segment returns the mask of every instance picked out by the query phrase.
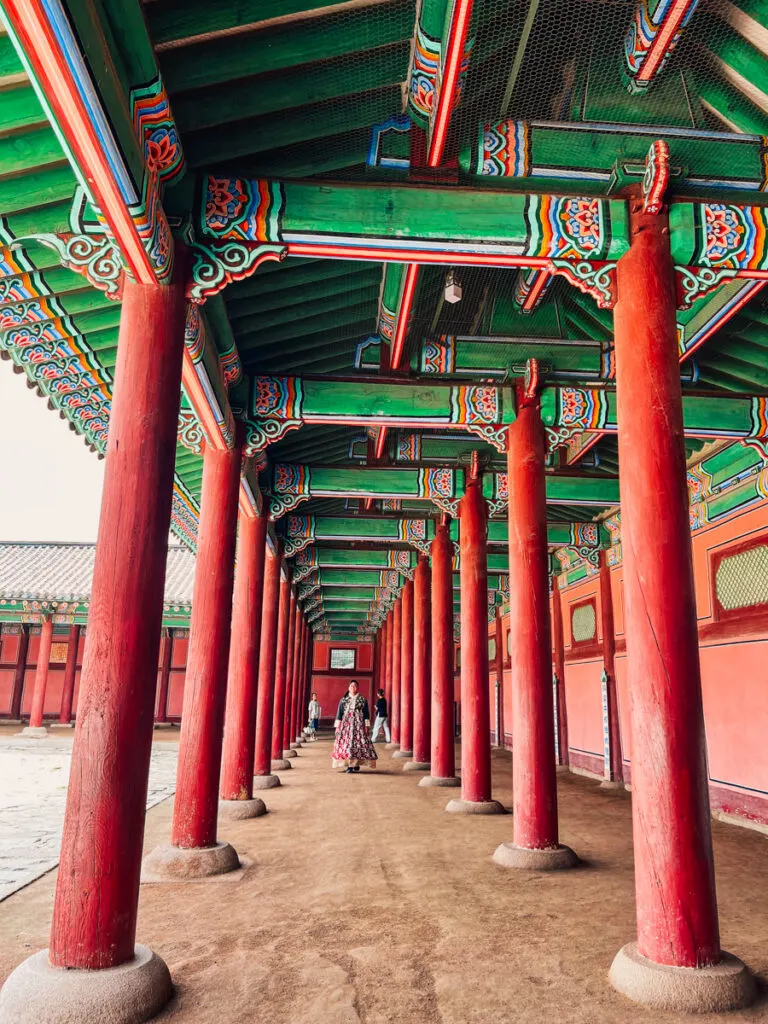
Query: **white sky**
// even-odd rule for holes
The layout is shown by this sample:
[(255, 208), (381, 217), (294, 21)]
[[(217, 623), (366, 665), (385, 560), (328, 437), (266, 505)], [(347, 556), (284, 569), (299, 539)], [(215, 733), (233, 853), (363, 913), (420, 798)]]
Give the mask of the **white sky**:
[(26, 386), (26, 375), (14, 374), (11, 361), (0, 360), (0, 541), (27, 541), (96, 542), (104, 466), (104, 462), (88, 449), (82, 436), (74, 433), (55, 411), (48, 409), (47, 401)]

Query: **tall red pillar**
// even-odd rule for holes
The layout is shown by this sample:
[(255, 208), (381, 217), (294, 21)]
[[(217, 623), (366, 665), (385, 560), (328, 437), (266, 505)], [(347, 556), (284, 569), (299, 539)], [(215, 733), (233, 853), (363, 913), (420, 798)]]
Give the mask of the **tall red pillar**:
[(413, 760), (404, 766), (404, 770), (430, 771), (430, 748), (431, 704), (430, 681), (430, 571), (428, 559), (420, 554), (414, 576), (413, 655)]
[(275, 674), (280, 593), (280, 578), (282, 555), (280, 551), (274, 551), (267, 545), (265, 560), (261, 634), (259, 651), (258, 684), (253, 786), (255, 790), (273, 788), (280, 785), (279, 777), (273, 774), (271, 770), (272, 731), (275, 684)]
[(173, 633), (171, 629), (163, 630), (160, 657), (160, 674), (155, 705), (155, 726), (169, 725), (167, 715), (168, 695), (172, 662), (173, 646)]
[(431, 547), (432, 573), (431, 588), (431, 732), (430, 774), (419, 781), (422, 786), (458, 787), (460, 783), (455, 773), (454, 706), (453, 587), (453, 546), (446, 521), (438, 523)]
[(298, 696), (295, 719), (295, 734), (297, 742), (304, 742), (304, 726), (308, 718), (308, 705), (309, 701), (307, 665), (308, 661), (308, 626), (303, 612), (300, 617), (300, 663), (298, 683)]
[(303, 633), (303, 616), (300, 609), (297, 609), (296, 627), (294, 643), (294, 663), (290, 726), (291, 745), (299, 749), (302, 745), (298, 716), (303, 697), (302, 671), (304, 638)]
[[(262, 801), (253, 798), (253, 769), (261, 628), (267, 517), (247, 515), (241, 510), (239, 517), (237, 560), (233, 597), (231, 636), (228, 669), (220, 796), (226, 814), (240, 818), (257, 816), (267, 810)], [(236, 805), (227, 810), (227, 803)]]
[(407, 580), (403, 588), (401, 600), (400, 643), (400, 749), (394, 752), (393, 758), (411, 758), (413, 753), (412, 747), (413, 739), (413, 678), (414, 658), (413, 635), (414, 613), (414, 585), (412, 580)]
[(77, 660), (81, 630), (81, 626), (73, 623), (70, 627), (68, 638), (67, 657), (65, 667), (59, 718), (59, 723), (63, 725), (70, 725), (72, 721), (72, 711), (74, 695)]
[(44, 737), (47, 733), (47, 729), (43, 725), (43, 717), (53, 635), (53, 618), (49, 615), (42, 622), (35, 677), (34, 682), (29, 724), (23, 731), (23, 735)]
[[(743, 1006), (754, 995), (754, 983), (743, 964), (721, 953), (713, 866), (707, 768), (686, 478), (686, 465), (676, 323), (675, 276), (670, 252), (668, 215), (645, 213), (639, 196), (629, 199), (631, 246), (618, 263), (614, 320), (627, 668), (632, 760), (632, 808), (638, 941), (622, 948), (611, 969), (612, 984), (631, 998), (657, 1007), (663, 991), (665, 1008), (713, 1010)], [(731, 988), (725, 995), (722, 970), (730, 970)]]
[(286, 652), (285, 683), (285, 692), (282, 739), (282, 757), (287, 758), (296, 757), (296, 750), (291, 748), (292, 739), (291, 726), (291, 717), (293, 701), (294, 671), (294, 663), (297, 620), (297, 604), (295, 594), (291, 590), (289, 605), (289, 615)]
[(19, 643), (14, 673), (10, 704), (10, 719), (16, 724), (20, 723), (21, 708), (30, 636), (30, 627), (23, 623), (20, 627)]
[(606, 551), (600, 551), (600, 600), (604, 671), (602, 683), (607, 721), (607, 752), (605, 778), (601, 784), (601, 788), (614, 789), (624, 787), (623, 774), (623, 763), (615, 670), (615, 633), (610, 569), (606, 561)]
[(287, 579), (281, 579), (279, 593), (278, 621), (274, 684), (274, 697), (271, 753), (273, 770), (284, 770), (291, 767), (290, 761), (283, 757), (283, 729), (285, 709), (286, 677), (291, 598), (291, 582)]
[(496, 679), (495, 686), (494, 730), (496, 746), (504, 748), (505, 739), (504, 724), (504, 633), (500, 609), (496, 606), (494, 631), (495, 645), (494, 671)]
[(385, 698), (388, 704), (388, 711), (391, 727), (391, 647), (390, 642), (391, 614), (387, 614), (383, 624), (381, 632), (382, 642), (382, 666), (380, 687), (384, 689), (385, 693)]
[(562, 619), (562, 600), (558, 575), (553, 574), (552, 581), (552, 625), (553, 667), (555, 680), (554, 691), (554, 697), (557, 716), (557, 763), (565, 770), (569, 764), (568, 732), (567, 725), (567, 711), (565, 699), (565, 687), (564, 674), (565, 670), (563, 624)]
[(390, 711), (391, 715), (390, 727), (391, 731), (391, 746), (400, 746), (400, 705), (401, 699), (402, 609), (402, 597), (398, 597), (392, 610), (391, 649), (391, 689), (392, 695)]
[[(133, 1010), (148, 1017), (158, 1013), (171, 994), (170, 978), (163, 964), (147, 948), (134, 945), (162, 614), (167, 546), (170, 523), (185, 318), (184, 257), (177, 249), (176, 283), (163, 287), (125, 281), (90, 608), (48, 957), (55, 967), (67, 968), (67, 985), (71, 985), (71, 969), (84, 969), (81, 984), (92, 993), (91, 1006), (103, 1002), (104, 1016), (116, 1010), (98, 981), (99, 971), (120, 965), (137, 976), (131, 985)], [(34, 1001), (42, 1000), (36, 1019), (44, 1020), (47, 1001), (55, 999), (49, 987), (40, 985), (37, 976), (20, 994), (26, 1013), (35, 1015)], [(152, 973), (151, 988), (139, 983), (149, 969)], [(9, 978), (3, 995), (12, 999), (13, 985)], [(6, 1001), (4, 1008), (12, 1020), (13, 1012)], [(122, 1003), (125, 988), (117, 990)]]
[(460, 533), (461, 643), (461, 736), (462, 791), (461, 799), (450, 801), (445, 810), (457, 813), (489, 814), (504, 813), (502, 805), (491, 798), (491, 780), (489, 674), (487, 612), (486, 507), (479, 478), (468, 476), (465, 493), (459, 505)]
[(204, 451), (200, 519), (190, 627), (189, 649), (184, 688), (176, 786), (170, 845), (162, 845), (150, 853), (144, 862), (146, 877), (185, 877), (223, 873), (239, 867), (238, 855), (228, 843), (217, 842), (218, 802), (231, 625), (241, 449), (219, 450), (207, 444)]
[(555, 762), (547, 522), (545, 483), (546, 440), (537, 400), (525, 398), (521, 392), (518, 396), (517, 418), (507, 432), (509, 508), (509, 556), (513, 755), (514, 843), (499, 846), (493, 857), (502, 866), (542, 870), (563, 869), (578, 862), (572, 851), (559, 843)]

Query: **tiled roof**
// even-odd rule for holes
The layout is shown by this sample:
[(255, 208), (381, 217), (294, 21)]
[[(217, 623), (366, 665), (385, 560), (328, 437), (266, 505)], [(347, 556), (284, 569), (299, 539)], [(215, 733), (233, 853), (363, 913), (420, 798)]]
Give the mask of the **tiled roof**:
[[(0, 543), (0, 599), (13, 601), (26, 600), (88, 602), (90, 596), (96, 544), (20, 543)], [(174, 545), (168, 548), (164, 601), (166, 605), (191, 605), (192, 599), (195, 557), (186, 547)]]

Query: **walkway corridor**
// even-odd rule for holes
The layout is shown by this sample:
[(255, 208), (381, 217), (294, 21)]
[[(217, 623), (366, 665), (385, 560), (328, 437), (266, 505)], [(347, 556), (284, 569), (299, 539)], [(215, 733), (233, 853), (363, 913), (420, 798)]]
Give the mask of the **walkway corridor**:
[[(559, 776), (561, 836), (590, 862), (581, 869), (552, 875), (502, 871), (491, 862), (490, 853), (511, 834), (512, 818), (448, 816), (441, 810), (452, 792), (420, 788), (381, 745), (377, 772), (349, 776), (330, 772), (327, 740), (301, 749), (292, 770), (282, 773), (283, 787), (265, 794), (271, 812), (264, 818), (220, 825), (219, 834), (255, 863), (243, 872), (199, 883), (142, 887), (137, 938), (164, 957), (178, 986), (177, 998), (157, 1020), (199, 1024), (547, 1024), (663, 1024), (688, 1018), (651, 1012), (630, 1004), (607, 985), (606, 972), (617, 949), (635, 933), (629, 796), (601, 791), (595, 782), (576, 776)], [(742, 829), (713, 824), (723, 944), (767, 978), (768, 890), (768, 838)], [(24, 958), (47, 943), (55, 873), (51, 873), (0, 905), (0, 980)], [(145, 849), (169, 838), (171, 799), (149, 811)], [(494, 752), (495, 796), (511, 805), (511, 760), (509, 754)], [(767, 1011), (765, 1001), (727, 1017), (729, 1023), (763, 1020)], [(701, 1024), (724, 1018), (702, 1015)]]

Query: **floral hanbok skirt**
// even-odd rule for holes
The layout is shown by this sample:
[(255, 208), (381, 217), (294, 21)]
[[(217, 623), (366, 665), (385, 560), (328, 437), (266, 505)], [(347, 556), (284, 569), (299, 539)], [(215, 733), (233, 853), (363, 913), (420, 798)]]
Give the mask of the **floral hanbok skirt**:
[(366, 731), (362, 712), (358, 710), (352, 710), (345, 713), (336, 735), (332, 755), (332, 766), (337, 768), (352, 767), (376, 767), (377, 755), (370, 738)]

